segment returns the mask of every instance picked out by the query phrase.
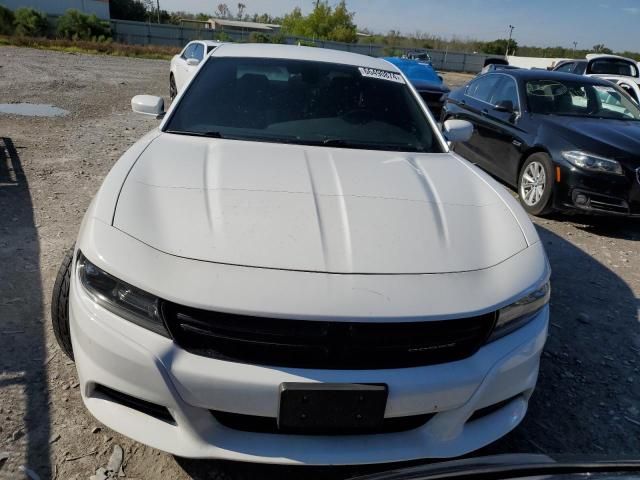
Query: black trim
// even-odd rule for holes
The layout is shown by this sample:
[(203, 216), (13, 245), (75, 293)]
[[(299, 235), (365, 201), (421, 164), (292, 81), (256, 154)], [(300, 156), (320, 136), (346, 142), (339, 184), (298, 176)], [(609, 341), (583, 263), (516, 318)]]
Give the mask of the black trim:
[(97, 383), (94, 388), (94, 392), (98, 393), (102, 396), (109, 400), (147, 415), (151, 416), (159, 420), (175, 425), (176, 423), (169, 411), (166, 407), (146, 401), (118, 391)]
[(316, 429), (305, 432), (298, 430), (291, 432), (279, 428), (277, 418), (250, 415), (246, 415), (220, 411), (211, 410), (210, 412), (219, 423), (224, 426), (231, 429), (246, 432), (257, 433), (323, 436), (348, 435), (365, 435), (404, 432), (424, 426), (436, 413), (432, 413), (410, 416), (389, 418), (385, 418), (381, 427), (374, 429), (340, 429), (320, 430)]
[(466, 422), (472, 422), (481, 418), (489, 415), (505, 407), (513, 401), (520, 397), (521, 393), (515, 396), (489, 406), (476, 410), (473, 414)]

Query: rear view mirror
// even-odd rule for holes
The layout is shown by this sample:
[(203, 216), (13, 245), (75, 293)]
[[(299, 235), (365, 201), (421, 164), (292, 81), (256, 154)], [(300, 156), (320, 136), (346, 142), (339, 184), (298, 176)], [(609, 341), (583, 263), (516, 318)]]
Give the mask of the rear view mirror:
[(510, 100), (504, 100), (499, 102), (494, 106), (494, 110), (496, 111), (509, 113), (513, 113), (514, 111), (514, 105), (512, 101)]
[(158, 117), (164, 113), (164, 100), (160, 97), (148, 95), (137, 95), (132, 98), (131, 103), (132, 110), (136, 113)]
[(443, 133), (446, 139), (450, 142), (466, 142), (470, 140), (473, 134), (474, 127), (470, 122), (463, 120), (446, 120), (443, 125)]
[(196, 58), (191, 58), (187, 59), (187, 65), (190, 66), (195, 66), (199, 65), (200, 62), (201, 61)]

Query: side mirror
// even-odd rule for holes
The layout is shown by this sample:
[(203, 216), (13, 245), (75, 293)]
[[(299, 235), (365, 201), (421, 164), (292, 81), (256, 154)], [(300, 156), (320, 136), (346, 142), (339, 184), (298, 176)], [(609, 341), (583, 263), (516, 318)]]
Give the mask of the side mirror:
[(473, 134), (474, 128), (470, 122), (463, 120), (454, 120), (446, 120), (443, 125), (443, 133), (446, 139), (450, 142), (466, 142), (470, 140)]
[(199, 65), (200, 62), (201, 61), (196, 58), (188, 58), (187, 61), (187, 65), (190, 66), (195, 66)]
[(137, 95), (132, 98), (131, 103), (132, 110), (136, 113), (158, 117), (164, 113), (164, 100), (160, 97), (148, 95)]
[(496, 111), (508, 113), (513, 113), (514, 111), (514, 105), (512, 101), (510, 100), (504, 100), (499, 102), (494, 106), (494, 110)]

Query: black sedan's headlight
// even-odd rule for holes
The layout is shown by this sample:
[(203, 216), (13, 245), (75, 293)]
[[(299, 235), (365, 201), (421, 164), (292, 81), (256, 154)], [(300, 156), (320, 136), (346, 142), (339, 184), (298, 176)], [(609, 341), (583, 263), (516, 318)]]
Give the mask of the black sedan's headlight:
[(488, 341), (493, 341), (503, 337), (523, 326), (533, 319), (538, 312), (549, 302), (550, 296), (550, 283), (547, 282), (536, 290), (510, 305), (499, 310), (495, 327)]
[(164, 336), (169, 337), (160, 313), (160, 300), (154, 296), (128, 284), (105, 272), (86, 259), (80, 252), (77, 261), (77, 273), (82, 285), (97, 304), (117, 315), (142, 327)]

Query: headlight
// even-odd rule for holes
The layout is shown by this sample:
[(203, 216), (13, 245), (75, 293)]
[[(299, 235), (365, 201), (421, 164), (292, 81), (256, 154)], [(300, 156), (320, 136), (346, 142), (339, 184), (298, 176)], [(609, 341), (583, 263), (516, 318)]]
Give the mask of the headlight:
[(120, 280), (105, 272), (90, 262), (80, 253), (77, 262), (77, 272), (81, 283), (96, 303), (115, 314), (142, 327), (164, 336), (169, 337), (160, 314), (160, 300), (156, 297), (132, 286)]
[(492, 341), (502, 337), (525, 325), (549, 302), (550, 294), (550, 285), (548, 281), (543, 286), (512, 304), (499, 310), (496, 324), (489, 340)]
[(561, 154), (568, 162), (580, 168), (591, 171), (609, 173), (620, 175), (624, 175), (621, 165), (615, 160), (605, 158), (580, 151), (566, 151)]

